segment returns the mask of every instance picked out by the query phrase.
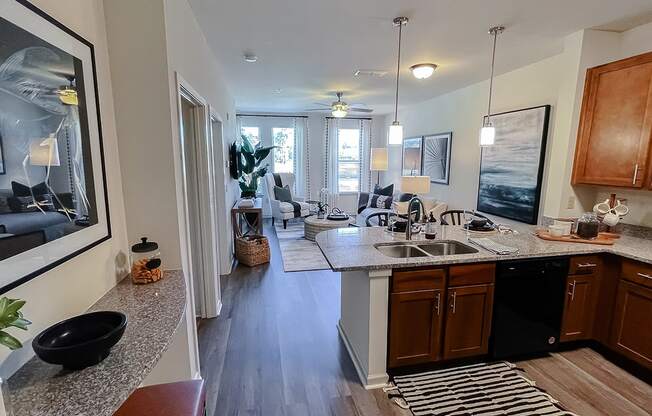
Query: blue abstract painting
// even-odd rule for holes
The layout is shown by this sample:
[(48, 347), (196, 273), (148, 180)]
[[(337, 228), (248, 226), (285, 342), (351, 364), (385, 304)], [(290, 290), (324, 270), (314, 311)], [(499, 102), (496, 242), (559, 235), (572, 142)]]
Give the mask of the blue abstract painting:
[(550, 105), (492, 115), (491, 120), (496, 130), (495, 144), (482, 149), (477, 207), (479, 211), (531, 224), (537, 224), (540, 199), (546, 143), (550, 111)]

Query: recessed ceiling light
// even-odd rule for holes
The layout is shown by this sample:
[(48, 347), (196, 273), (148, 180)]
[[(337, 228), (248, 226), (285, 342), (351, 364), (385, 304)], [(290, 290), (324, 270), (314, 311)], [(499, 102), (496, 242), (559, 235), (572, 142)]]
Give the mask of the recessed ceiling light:
[(354, 72), (354, 76), (358, 77), (359, 76), (365, 76), (381, 78), (387, 75), (387, 71), (382, 70), (366, 69), (358, 69)]
[(244, 60), (249, 63), (253, 63), (257, 62), (258, 58), (255, 54), (251, 53), (245, 53), (244, 56)]
[(282, 89), (278, 88), (277, 89), (273, 89), (272, 92), (274, 94), (280, 94), (284, 91)]
[(420, 79), (425, 79), (430, 77), (434, 72), (438, 65), (430, 63), (423, 63), (421, 64), (417, 64), (410, 67), (410, 71), (411, 70), (415, 78)]

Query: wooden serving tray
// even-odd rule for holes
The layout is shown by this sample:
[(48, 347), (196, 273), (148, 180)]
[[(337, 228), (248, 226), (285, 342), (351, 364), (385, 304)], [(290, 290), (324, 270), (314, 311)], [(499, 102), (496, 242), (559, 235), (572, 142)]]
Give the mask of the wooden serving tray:
[(552, 236), (548, 231), (542, 230), (536, 230), (536, 236), (544, 240), (565, 242), (574, 243), (596, 244), (601, 245), (614, 245), (614, 238), (612, 233), (599, 233), (597, 238), (589, 240), (590, 239), (584, 239), (574, 234), (569, 236), (559, 236), (561, 237)]

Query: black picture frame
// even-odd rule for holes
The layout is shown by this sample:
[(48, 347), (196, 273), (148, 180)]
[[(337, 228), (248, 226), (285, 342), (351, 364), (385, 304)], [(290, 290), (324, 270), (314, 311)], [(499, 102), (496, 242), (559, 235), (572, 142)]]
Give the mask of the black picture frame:
[[(494, 114), (491, 115), (491, 120), (496, 128), (496, 143), (492, 146), (482, 147), (481, 155), (477, 203), (476, 207), (478, 211), (529, 224), (537, 224), (539, 215), (541, 199), (541, 193), (550, 120), (551, 105), (543, 105)], [(497, 154), (509, 152), (515, 144), (501, 143), (503, 136), (501, 132), (501, 116), (508, 117), (521, 112), (524, 116), (536, 113), (542, 117), (540, 129), (532, 138), (537, 140), (539, 149), (531, 149), (529, 158), (537, 157), (537, 165), (535, 170), (528, 169), (533, 174), (531, 178), (523, 177), (522, 173), (517, 173), (517, 161), (522, 165), (527, 162), (527, 146), (520, 146), (518, 157), (510, 157), (506, 154), (502, 155), (509, 161), (500, 166), (496, 166)], [(501, 176), (505, 179), (515, 176), (525, 179), (535, 180), (535, 185), (529, 188), (512, 186), (505, 180), (495, 180)], [(492, 152), (494, 162), (490, 162), (488, 156)], [(514, 125), (511, 130), (503, 129), (513, 134)], [(486, 122), (486, 115), (482, 121)]]
[(421, 175), (429, 176), (426, 167), (426, 163), (427, 141), (430, 139), (440, 139), (445, 138), (447, 142), (446, 157), (446, 171), (445, 178), (440, 180), (438, 179), (433, 180), (431, 176), (430, 182), (433, 184), (449, 185), (450, 183), (451, 162), (453, 131), (424, 135), (422, 139)]
[(4, 155), (4, 151), (3, 144), (2, 135), (0, 135), (0, 175), (2, 175), (6, 174), (6, 167)]
[[(412, 136), (414, 137), (404, 138), (402, 145), (401, 170), (401, 176), (420, 176), (421, 174), (422, 163), (423, 141), (423, 136)], [(405, 174), (406, 153), (406, 145), (412, 142), (419, 142), (419, 148), (418, 155), (420, 159), (416, 165), (417, 172), (411, 172), (416, 169), (412, 168), (410, 174)]]
[[(112, 238), (111, 221), (106, 173), (106, 168), (102, 130), (102, 122), (99, 98), (95, 51), (93, 44), (27, 0), (12, 0), (42, 20), (42, 25), (49, 25), (56, 30), (60, 30), (87, 48), (90, 59), (90, 72), (92, 76), (92, 89), (94, 97), (93, 103), (95, 107), (95, 112), (97, 132), (93, 131), (97, 136), (97, 150), (99, 154), (99, 166), (93, 167), (93, 175), (101, 175), (101, 188), (103, 192), (103, 198), (97, 198), (96, 202), (105, 204), (103, 208), (105, 215), (104, 221), (106, 233), (83, 246), (57, 258), (52, 261), (26, 273), (5, 284), (0, 286), (0, 294), (3, 294), (31, 280), (56, 267)], [(80, 114), (80, 118), (88, 117), (88, 113)]]

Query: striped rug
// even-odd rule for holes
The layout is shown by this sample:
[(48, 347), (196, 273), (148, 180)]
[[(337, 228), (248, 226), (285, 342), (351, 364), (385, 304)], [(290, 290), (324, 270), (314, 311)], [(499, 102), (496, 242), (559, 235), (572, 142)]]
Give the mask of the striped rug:
[[(479, 415), (485, 416), (516, 415), (575, 416), (571, 413), (563, 410), (553, 398), (535, 386), (534, 382), (527, 379), (515, 369), (513, 364), (506, 362), (487, 364), (483, 363), (405, 376), (394, 377), (394, 387), (384, 389), (390, 392), (390, 398), (396, 397), (395, 402), (402, 407), (410, 409), (415, 416), (430, 415), (454, 416)], [(392, 390), (397, 390), (399, 394), (392, 394)]]

